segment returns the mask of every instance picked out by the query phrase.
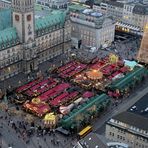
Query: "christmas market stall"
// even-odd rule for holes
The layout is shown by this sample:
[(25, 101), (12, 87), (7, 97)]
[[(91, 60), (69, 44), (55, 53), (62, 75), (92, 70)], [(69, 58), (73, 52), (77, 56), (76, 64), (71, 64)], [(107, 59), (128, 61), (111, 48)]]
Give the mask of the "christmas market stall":
[(107, 94), (101, 94), (103, 95), (98, 95), (89, 99), (89, 100), (84, 103), (77, 109), (73, 109), (70, 113), (66, 115), (61, 119), (60, 124), (63, 128), (68, 129), (72, 131), (73, 130), (77, 130), (86, 124), (88, 124), (90, 122), (91, 118), (92, 118), (101, 112), (104, 108), (108, 106), (108, 104), (110, 101), (109, 96), (105, 95)]
[(108, 87), (108, 90), (111, 90), (109, 91), (108, 92), (110, 96), (117, 98), (120, 96), (127, 95), (127, 97), (129, 92), (130, 94), (130, 89), (132, 89), (138, 84), (139, 84), (146, 75), (146, 70), (147, 72), (146, 68), (140, 66), (136, 66), (135, 68), (134, 66), (134, 69), (125, 75), (123, 75), (125, 76), (117, 80), (112, 82)]

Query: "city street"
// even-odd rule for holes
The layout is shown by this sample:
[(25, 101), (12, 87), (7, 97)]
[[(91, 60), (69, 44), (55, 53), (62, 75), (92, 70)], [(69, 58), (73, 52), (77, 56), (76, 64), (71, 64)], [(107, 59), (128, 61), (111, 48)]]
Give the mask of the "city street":
[(127, 98), (122, 99), (122, 102), (119, 103), (118, 106), (114, 106), (110, 108), (107, 112), (107, 113), (100, 117), (102, 118), (98, 119), (100, 120), (94, 121), (94, 130), (95, 132), (100, 134), (104, 134), (105, 126), (105, 122), (109, 120), (109, 119), (117, 114), (127, 110), (129, 108), (134, 104), (146, 94), (147, 94), (148, 90), (148, 80), (145, 84), (138, 88), (133, 92), (132, 91), (131, 95)]

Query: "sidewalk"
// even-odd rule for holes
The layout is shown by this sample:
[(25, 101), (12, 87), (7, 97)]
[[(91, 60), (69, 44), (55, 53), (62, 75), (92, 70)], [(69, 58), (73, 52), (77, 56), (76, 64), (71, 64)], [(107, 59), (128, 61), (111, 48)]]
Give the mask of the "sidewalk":
[[(29, 74), (20, 73), (16, 75), (3, 81), (0, 81), (0, 89), (3, 90), (9, 89), (12, 90), (20, 85), (22, 85), (28, 82), (28, 80), (27, 75)], [(51, 59), (40, 64), (39, 65), (39, 69), (38, 71), (41, 71), (44, 76), (47, 76), (47, 70), (49, 70), (50, 66), (54, 65), (59, 66), (59, 64), (62, 64), (60, 63), (62, 59), (64, 61), (68, 60), (66, 58), (66, 54), (58, 56), (53, 59)], [(35, 78), (36, 76), (37, 71), (34, 71), (36, 72), (29, 73), (30, 77), (31, 77)], [(9, 88), (11, 85), (11, 89)]]
[(20, 82), (25, 83), (27, 79), (27, 75), (26, 75), (22, 73), (21, 73), (17, 75), (7, 79), (3, 81), (0, 81), (0, 89), (4, 90), (9, 88), (10, 85), (12, 89), (13, 88), (14, 88), (18, 86), (19, 85), (19, 81), (22, 81)]

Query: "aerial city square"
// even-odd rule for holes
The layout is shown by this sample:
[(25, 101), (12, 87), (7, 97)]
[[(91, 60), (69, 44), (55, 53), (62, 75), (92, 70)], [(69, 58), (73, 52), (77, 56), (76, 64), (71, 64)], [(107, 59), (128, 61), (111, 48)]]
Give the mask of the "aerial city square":
[(0, 148), (148, 148), (148, 0), (0, 0)]

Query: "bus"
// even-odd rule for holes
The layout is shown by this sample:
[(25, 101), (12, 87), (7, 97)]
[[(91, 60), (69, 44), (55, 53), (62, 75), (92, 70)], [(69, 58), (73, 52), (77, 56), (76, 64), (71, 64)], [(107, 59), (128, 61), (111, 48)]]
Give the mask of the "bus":
[(91, 127), (90, 125), (86, 127), (78, 133), (78, 137), (79, 139), (83, 138), (92, 131), (92, 125)]

